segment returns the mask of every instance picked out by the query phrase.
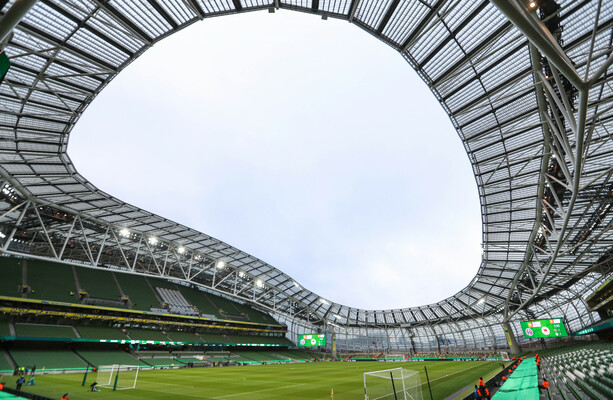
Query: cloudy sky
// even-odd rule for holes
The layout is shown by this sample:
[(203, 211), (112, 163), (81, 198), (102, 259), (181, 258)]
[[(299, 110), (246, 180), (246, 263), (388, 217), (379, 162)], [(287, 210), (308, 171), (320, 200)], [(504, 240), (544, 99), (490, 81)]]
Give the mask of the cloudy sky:
[(347, 22), (279, 10), (274, 14), (261, 12), (204, 20), (155, 45), (115, 79), (86, 111), (71, 135), (68, 152), (79, 171), (97, 186), (123, 200), (206, 233), (250, 253), (289, 274), (307, 288), (330, 300), (354, 307), (374, 309), (423, 305), (448, 297), (467, 285), (478, 270), (481, 254), (481, 225), (476, 185), (463, 147), (449, 120), (423, 82), (397, 52)]

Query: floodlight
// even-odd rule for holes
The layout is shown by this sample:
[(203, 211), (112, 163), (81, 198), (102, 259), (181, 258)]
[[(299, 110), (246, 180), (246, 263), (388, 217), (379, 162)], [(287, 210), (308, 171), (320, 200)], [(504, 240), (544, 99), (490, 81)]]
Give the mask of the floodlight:
[(536, 1), (533, 1), (529, 3), (529, 7), (532, 9), (536, 8), (537, 6), (537, 5)]
[(130, 231), (126, 228), (124, 228), (120, 230), (120, 235), (126, 237), (128, 237), (130, 233)]
[(158, 239), (154, 237), (150, 237), (148, 241), (149, 241), (149, 244), (154, 245), (158, 243)]
[(258, 279), (257, 281), (256, 279), (256, 286), (260, 287), (261, 289), (264, 285), (264, 282), (262, 280)]
[(221, 269), (222, 268), (226, 265), (225, 264), (223, 261), (220, 260), (216, 262), (218, 263), (216, 264), (217, 268)]
[(183, 247), (179, 247), (178, 249), (178, 253), (181, 254), (183, 254), (185, 252), (185, 248)]
[(245, 274), (243, 271), (239, 271), (238, 275), (240, 275), (238, 276), (242, 278), (246, 275)]

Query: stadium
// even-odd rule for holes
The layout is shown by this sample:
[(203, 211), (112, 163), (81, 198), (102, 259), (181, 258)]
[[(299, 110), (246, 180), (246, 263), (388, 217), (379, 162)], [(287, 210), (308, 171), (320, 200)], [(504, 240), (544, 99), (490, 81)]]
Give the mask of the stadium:
[[(613, 2), (598, 0), (487, 0), (474, 2), (453, 0), (238, 0), (214, 2), (202, 0), (0, 0), (0, 373), (0, 398), (71, 399), (109, 398), (298, 399), (442, 399), (485, 398), (484, 387), (493, 392), (493, 399), (613, 399), (613, 240), (611, 207), (613, 203), (613, 77)], [(395, 309), (363, 309), (341, 304), (312, 291), (280, 269), (225, 242), (121, 200), (101, 190), (76, 170), (69, 156), (68, 143), (72, 129), (93, 100), (122, 71), (155, 44), (192, 24), (213, 17), (253, 11), (272, 12), (296, 11), (350, 22), (395, 50), (422, 79), (451, 120), (470, 161), (480, 200), (483, 252), (478, 272), (465, 288), (436, 303)], [(486, 381), (476, 397), (478, 379)]]

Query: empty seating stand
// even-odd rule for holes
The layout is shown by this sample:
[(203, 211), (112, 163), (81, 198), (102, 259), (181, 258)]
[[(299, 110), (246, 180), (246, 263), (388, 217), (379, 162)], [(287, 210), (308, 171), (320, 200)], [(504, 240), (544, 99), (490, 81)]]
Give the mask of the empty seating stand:
[(542, 356), (542, 375), (549, 380), (554, 382), (553, 392), (564, 399), (613, 399), (613, 344), (607, 343), (597, 343), (576, 346), (569, 348), (557, 349), (545, 352)]
[(22, 260), (20, 259), (5, 257), (0, 257), (0, 275), (3, 279), (0, 279), (0, 295), (11, 297), (22, 297), (21, 289), (23, 275)]
[(157, 287), (156, 289), (162, 299), (162, 301), (168, 305), (169, 311), (170, 313), (184, 315), (199, 316), (198, 310), (192, 305), (188, 302), (179, 290), (173, 289), (163, 288)]
[(67, 265), (36, 260), (28, 260), (25, 266), (27, 273), (27, 283), (31, 289), (27, 295), (30, 298), (42, 300), (49, 300), (73, 303), (78, 303), (79, 301), (76, 295), (77, 290), (72, 267)]
[(36, 324), (26, 324), (16, 323), (15, 325), (16, 337), (30, 337), (53, 338), (77, 338), (73, 328), (69, 326), (42, 325)]

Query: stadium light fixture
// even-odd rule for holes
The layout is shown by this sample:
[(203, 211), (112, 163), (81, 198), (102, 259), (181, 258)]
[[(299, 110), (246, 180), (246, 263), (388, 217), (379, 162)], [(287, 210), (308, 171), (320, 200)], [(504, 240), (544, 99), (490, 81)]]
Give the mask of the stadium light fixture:
[(217, 261), (216, 267), (220, 269), (224, 268), (225, 264), (223, 261), (219, 260), (220, 261)]
[(128, 237), (130, 233), (130, 231), (126, 228), (124, 228), (120, 230), (120, 235), (126, 237)]
[(158, 243), (158, 239), (154, 237), (150, 237), (148, 241), (149, 241), (149, 244), (154, 245), (156, 245)]
[(185, 248), (183, 247), (179, 247), (178, 249), (178, 253), (181, 254), (185, 253)]
[(262, 280), (258, 279), (257, 281), (256, 279), (256, 286), (261, 288), (264, 287), (264, 282)]
[(245, 277), (245, 273), (243, 271), (239, 271), (238, 276), (239, 274), (240, 279), (241, 278)]
[(529, 4), (529, 8), (531, 9), (535, 9), (537, 6), (537, 2), (535, 1), (531, 1)]

